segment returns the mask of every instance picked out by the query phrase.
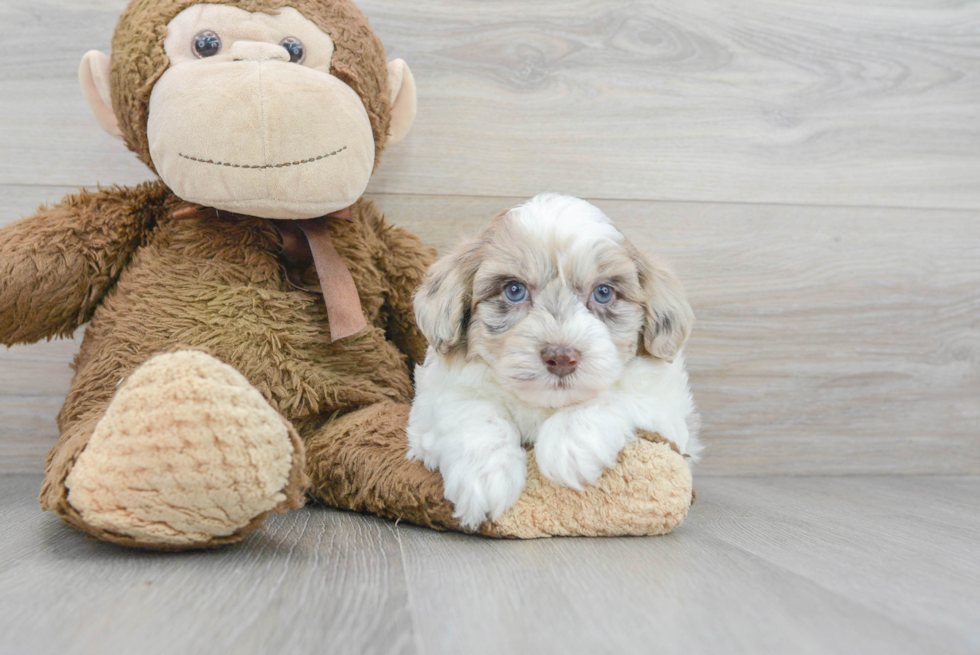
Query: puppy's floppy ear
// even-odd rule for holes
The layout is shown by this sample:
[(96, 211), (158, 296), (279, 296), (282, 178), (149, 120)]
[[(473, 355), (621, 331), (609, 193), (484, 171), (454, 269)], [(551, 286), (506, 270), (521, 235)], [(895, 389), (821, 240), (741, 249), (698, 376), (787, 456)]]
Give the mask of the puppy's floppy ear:
[(631, 254), (637, 267), (641, 283), (646, 299), (646, 314), (641, 342), (644, 349), (650, 356), (672, 362), (688, 338), (693, 325), (694, 316), (680, 281), (667, 267), (651, 260), (630, 245)]
[(438, 260), (430, 269), (423, 284), (416, 292), (414, 303), (417, 324), (431, 346), (441, 354), (447, 354), (464, 343), (469, 322), (473, 280), (480, 262), (483, 245), (478, 239), (462, 244), (451, 254)]

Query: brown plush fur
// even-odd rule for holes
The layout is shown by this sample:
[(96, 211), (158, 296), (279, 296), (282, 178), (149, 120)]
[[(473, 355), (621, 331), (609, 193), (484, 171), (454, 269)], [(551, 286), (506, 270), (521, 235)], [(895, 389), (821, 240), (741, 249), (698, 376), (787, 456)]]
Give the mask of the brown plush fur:
[(354, 205), (354, 223), (332, 222), (332, 242), (348, 264), (358, 288), (370, 327), (354, 337), (330, 344), (326, 313), (321, 296), (292, 288), (284, 278), (277, 253), (281, 250), (280, 235), (265, 219), (173, 219), (171, 213), (182, 204), (162, 183), (148, 183), (134, 189), (111, 189), (76, 195), (4, 230), (0, 254), (0, 343), (10, 344), (70, 333), (81, 323), (92, 319), (74, 366), (77, 372), (58, 421), (63, 435), (49, 456), (48, 472), (41, 498), (43, 507), (61, 512), (73, 525), (80, 523), (65, 499), (65, 477), (115, 393), (118, 382), (155, 354), (177, 348), (203, 348), (241, 372), (306, 438), (319, 431), (331, 416), (385, 401), (408, 403), (412, 390), (408, 364), (422, 359), (426, 346), (411, 317), (411, 296), (435, 254), (409, 233), (389, 225), (369, 201)]
[(74, 196), (4, 230), (0, 258), (0, 343), (9, 344), (68, 334), (85, 321), (91, 320), (75, 363), (76, 375), (58, 420), (63, 436), (50, 455), (41, 504), (78, 524), (65, 500), (65, 477), (115, 393), (118, 382), (155, 354), (177, 348), (202, 348), (239, 370), (305, 438), (318, 431), (331, 416), (385, 401), (408, 402), (412, 393), (409, 363), (423, 358), (426, 345), (411, 319), (411, 296), (435, 254), (414, 236), (388, 224), (369, 201), (354, 206), (354, 223), (332, 222), (332, 241), (347, 263), (358, 287), (369, 328), (353, 337), (331, 344), (322, 296), (292, 289), (281, 272), (281, 238), (270, 221), (256, 218), (220, 219), (174, 219), (170, 214), (183, 204), (161, 183), (148, 183), (134, 189), (109, 189)]
[[(93, 536), (125, 545), (166, 549), (214, 546), (239, 540), (262, 523), (265, 512), (231, 534), (175, 546), (94, 527), (70, 503), (66, 480), (126, 378), (159, 353), (201, 349), (240, 372), (287, 424), (294, 458), (278, 512), (301, 504), (310, 479), (313, 495), (330, 504), (442, 528), (459, 529), (443, 496), (440, 476), (406, 459), (405, 427), (412, 390), (410, 366), (423, 360), (427, 345), (414, 323), (412, 298), (435, 254), (413, 235), (388, 224), (371, 202), (357, 201), (351, 222), (331, 221), (331, 238), (354, 278), (369, 327), (354, 336), (332, 343), (323, 296), (291, 287), (283, 270), (281, 236), (271, 220), (233, 215), (174, 218), (174, 211), (186, 205), (160, 181), (134, 187), (83, 191), (0, 231), (0, 343), (8, 345), (67, 335), (89, 322), (75, 365), (75, 377), (58, 419), (61, 436), (48, 457), (40, 504)], [(590, 520), (588, 506), (572, 490), (549, 490), (520, 505), (501, 527), (485, 526), (483, 533), (496, 536), (543, 536), (550, 529), (561, 534), (635, 533), (636, 511), (653, 510), (654, 518), (639, 531), (663, 533), (684, 519), (675, 498), (690, 498), (690, 478), (679, 474), (684, 460), (665, 447), (636, 460), (664, 479), (651, 486), (628, 483), (638, 469), (618, 468), (608, 473), (610, 497)], [(128, 146), (150, 167), (146, 129), (149, 93), (168, 64), (162, 47), (166, 23), (194, 0), (134, 0), (121, 18), (113, 42), (112, 101)], [(384, 50), (364, 18), (349, 0), (210, 0), (259, 12), (292, 5), (330, 34), (336, 44), (335, 73), (361, 94), (370, 116), (379, 154), (390, 122)], [(572, 523), (553, 516), (569, 509)], [(314, 269), (301, 277), (316, 281)], [(637, 500), (634, 493), (654, 494)]]
[(310, 464), (308, 470), (321, 499), (331, 505), (372, 512), (389, 518), (400, 519), (440, 529), (458, 529), (451, 503), (444, 498), (441, 476), (428, 472), (418, 463), (407, 459), (405, 430), (411, 405), (403, 403), (383, 402), (355, 411), (329, 423), (314, 433), (306, 442)]

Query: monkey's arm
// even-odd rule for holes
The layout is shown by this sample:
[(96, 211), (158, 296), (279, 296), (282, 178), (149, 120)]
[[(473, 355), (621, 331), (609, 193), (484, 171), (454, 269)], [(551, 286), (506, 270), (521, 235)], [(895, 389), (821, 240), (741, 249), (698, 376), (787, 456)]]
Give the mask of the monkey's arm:
[(92, 192), (84, 191), (69, 196), (54, 206), (42, 206), (36, 214), (0, 229), (0, 343), (8, 346), (18, 343), (29, 343), (55, 336), (68, 336), (79, 326), (89, 320), (105, 294), (112, 286), (136, 249), (143, 241), (166, 197), (165, 189), (160, 183), (148, 183), (132, 188), (113, 187)]
[(416, 324), (413, 303), (414, 293), (421, 284), (429, 267), (436, 260), (436, 249), (425, 246), (417, 236), (406, 230), (392, 226), (381, 219), (379, 230), (387, 251), (381, 263), (388, 279), (389, 289), (386, 306), (389, 319), (387, 328), (389, 337), (409, 358), (412, 365), (424, 362), (428, 343)]

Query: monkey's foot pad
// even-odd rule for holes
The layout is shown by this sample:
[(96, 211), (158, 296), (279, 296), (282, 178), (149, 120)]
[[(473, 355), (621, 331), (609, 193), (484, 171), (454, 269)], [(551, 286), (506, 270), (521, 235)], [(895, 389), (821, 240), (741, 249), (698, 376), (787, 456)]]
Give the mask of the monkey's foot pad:
[(66, 480), (68, 500), (85, 522), (106, 531), (135, 539), (149, 547), (180, 548), (202, 544), (259, 526), (266, 513), (287, 505), (298, 506), (301, 489), (290, 490), (297, 466), (302, 479), (302, 449), (292, 430), (254, 387), (235, 369), (206, 354), (194, 351), (179, 351), (155, 356), (136, 370), (121, 386)]
[(671, 446), (655, 435), (641, 434), (642, 438), (624, 447), (616, 466), (605, 472), (597, 483), (580, 492), (569, 488), (554, 486), (541, 476), (533, 459), (533, 450), (529, 452), (527, 485), (518, 502), (496, 522), (485, 523), (481, 532), (489, 536), (520, 538), (532, 538), (554, 536), (601, 536), (666, 534), (683, 522), (692, 503), (692, 478), (688, 463)]

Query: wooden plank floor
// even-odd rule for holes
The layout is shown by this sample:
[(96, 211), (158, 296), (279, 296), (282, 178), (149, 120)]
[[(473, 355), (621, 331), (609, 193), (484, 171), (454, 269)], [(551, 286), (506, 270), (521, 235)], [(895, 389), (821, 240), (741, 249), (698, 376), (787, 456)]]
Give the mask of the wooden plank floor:
[(673, 534), (662, 538), (560, 539), (525, 542), (496, 541), (434, 531), (314, 506), (271, 520), (268, 532), (253, 535), (244, 544), (221, 551), (173, 555), (137, 552), (90, 540), (36, 509), (39, 475), (0, 475), (0, 651), (7, 653), (243, 653), (601, 653), (924, 653), (976, 653), (980, 648), (980, 477), (814, 477), (704, 478), (690, 519)]

